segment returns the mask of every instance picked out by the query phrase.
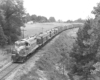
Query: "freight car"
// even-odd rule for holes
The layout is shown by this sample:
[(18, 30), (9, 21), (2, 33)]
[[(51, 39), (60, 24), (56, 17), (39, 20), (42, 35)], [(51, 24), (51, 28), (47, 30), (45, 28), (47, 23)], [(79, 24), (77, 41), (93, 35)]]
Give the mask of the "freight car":
[(11, 57), (13, 62), (24, 62), (29, 54), (31, 54), (33, 51), (41, 46), (50, 39), (54, 36), (63, 31), (69, 28), (67, 27), (69, 26), (58, 26), (60, 27), (56, 27), (52, 29), (45, 32), (41, 33), (37, 36), (33, 36), (20, 40), (15, 42), (15, 47), (12, 53), (12, 56)]

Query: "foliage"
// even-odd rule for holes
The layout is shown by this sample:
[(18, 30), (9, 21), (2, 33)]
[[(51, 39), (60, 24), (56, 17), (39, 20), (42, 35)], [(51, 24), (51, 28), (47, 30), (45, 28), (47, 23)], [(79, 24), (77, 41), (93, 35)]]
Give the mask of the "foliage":
[(8, 42), (7, 40), (8, 44), (9, 44), (17, 40), (19, 38), (17, 37), (21, 35), (21, 32), (20, 27), (24, 25), (23, 20), (24, 10), (23, 5), (23, 1), (21, 0), (1, 0), (0, 7), (0, 11), (2, 11), (2, 15), (0, 15), (1, 16), (0, 19), (0, 24), (4, 32), (4, 35), (6, 35)]
[(48, 21), (46, 17), (42, 16), (37, 16), (37, 22), (47, 22)]
[(70, 54), (72, 64), (70, 68), (70, 71), (72, 74), (82, 76), (82, 78), (86, 79), (84, 80), (88, 79), (88, 78), (91, 74), (91, 70), (92, 70), (96, 69), (92, 66), (97, 62), (97, 56), (98, 50), (100, 43), (100, 34), (99, 30), (100, 30), (98, 25), (93, 25), (96, 24), (96, 20), (93, 20), (95, 21), (89, 19), (89, 20), (86, 21), (83, 28), (80, 28), (77, 34), (77, 36), (78, 36), (73, 48), (71, 53)]
[[(98, 52), (100, 48), (100, 3), (98, 3), (97, 7), (94, 7), (94, 10), (91, 12), (95, 15), (95, 19), (90, 19), (86, 20), (83, 27), (79, 28), (79, 30), (77, 34), (77, 39), (74, 45), (73, 44), (73, 48), (71, 52), (70, 51), (70, 55), (71, 59), (70, 57), (69, 71), (71, 72), (68, 72), (72, 74), (70, 75), (76, 75), (81, 76), (81, 79), (88, 80), (91, 75), (91, 71), (96, 69), (94, 68), (96, 67), (92, 66), (98, 62), (100, 58), (100, 54), (97, 54), (100, 52)], [(75, 21), (81, 21), (81, 19), (77, 20)]]
[(74, 21), (75, 22), (79, 22), (84, 23), (86, 21), (80, 18)]
[(84, 23), (86, 21), (80, 18), (79, 18), (77, 19), (73, 21), (74, 20), (68, 20), (64, 22), (67, 23), (74, 23), (72, 22), (79, 23)]
[(68, 23), (72, 23), (74, 21), (70, 20), (65, 21)]
[(37, 15), (31, 15), (31, 20), (34, 22), (38, 21), (37, 20)]
[(1, 26), (0, 27), (0, 46), (2, 47), (7, 44), (7, 40), (6, 36), (5, 36)]
[(27, 13), (25, 17), (26, 21), (27, 22), (31, 21), (36, 22), (48, 22), (48, 19), (44, 16), (38, 16), (34, 14), (35, 15), (30, 15)]
[(50, 17), (49, 20), (49, 22), (55, 22), (56, 21), (54, 17)]
[(29, 22), (30, 20), (31, 22), (31, 17), (29, 13), (26, 13), (25, 16), (25, 23)]
[(30, 15), (28, 12), (25, 16), (25, 21), (26, 23), (30, 21), (43, 23), (44, 22), (55, 22), (56, 21), (54, 17), (50, 17), (48, 20), (45, 16), (40, 16), (33, 14), (35, 15)]
[(95, 8), (94, 6), (92, 13), (96, 16), (94, 17), (98, 17), (100, 14), (100, 3), (99, 2)]

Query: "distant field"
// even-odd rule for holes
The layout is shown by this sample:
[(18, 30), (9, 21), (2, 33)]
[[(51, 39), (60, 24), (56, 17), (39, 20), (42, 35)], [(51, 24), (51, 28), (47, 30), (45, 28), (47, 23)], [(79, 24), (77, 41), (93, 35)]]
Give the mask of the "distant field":
[(39, 33), (43, 31), (43, 32), (47, 30), (51, 30), (49, 29), (53, 28), (57, 26), (58, 26), (62, 25), (60, 26), (64, 25), (68, 25), (68, 23), (35, 23), (33, 24), (25, 24), (25, 26), (26, 26), (24, 30), (25, 30), (24, 33), (25, 37), (34, 35)]

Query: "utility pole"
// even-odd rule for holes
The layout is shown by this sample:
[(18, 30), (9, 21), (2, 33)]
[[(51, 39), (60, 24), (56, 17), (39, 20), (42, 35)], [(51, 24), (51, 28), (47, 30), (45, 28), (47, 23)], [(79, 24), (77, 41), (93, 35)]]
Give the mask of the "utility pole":
[(43, 29), (44, 29), (42, 26), (42, 32), (43, 34)]
[(23, 39), (25, 37), (24, 33), (26, 30), (24, 28), (20, 31), (22, 31), (23, 38), (22, 36)]

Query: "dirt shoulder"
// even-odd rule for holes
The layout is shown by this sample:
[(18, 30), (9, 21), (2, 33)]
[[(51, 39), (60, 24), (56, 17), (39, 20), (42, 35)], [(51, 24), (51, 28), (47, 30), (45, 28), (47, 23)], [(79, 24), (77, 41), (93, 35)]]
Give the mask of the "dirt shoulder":
[(0, 48), (0, 71), (7, 63), (11, 62), (11, 49), (12, 49), (14, 45), (9, 45), (3, 48)]
[(66, 72), (63, 72), (64, 68), (62, 69), (61, 61), (63, 57), (62, 54), (62, 53), (66, 53), (66, 56), (68, 52), (69, 53), (75, 40), (75, 36), (76, 38), (75, 34), (73, 37), (73, 33), (74, 35), (76, 31), (77, 32), (78, 29), (72, 29), (74, 30), (69, 30), (62, 33), (58, 36), (55, 37), (57, 38), (55, 38), (49, 43), (44, 47), (34, 56), (33, 56), (31, 60), (22, 65), (22, 67), (17, 70), (10, 76), (5, 80), (68, 80), (68, 76), (67, 76)]

